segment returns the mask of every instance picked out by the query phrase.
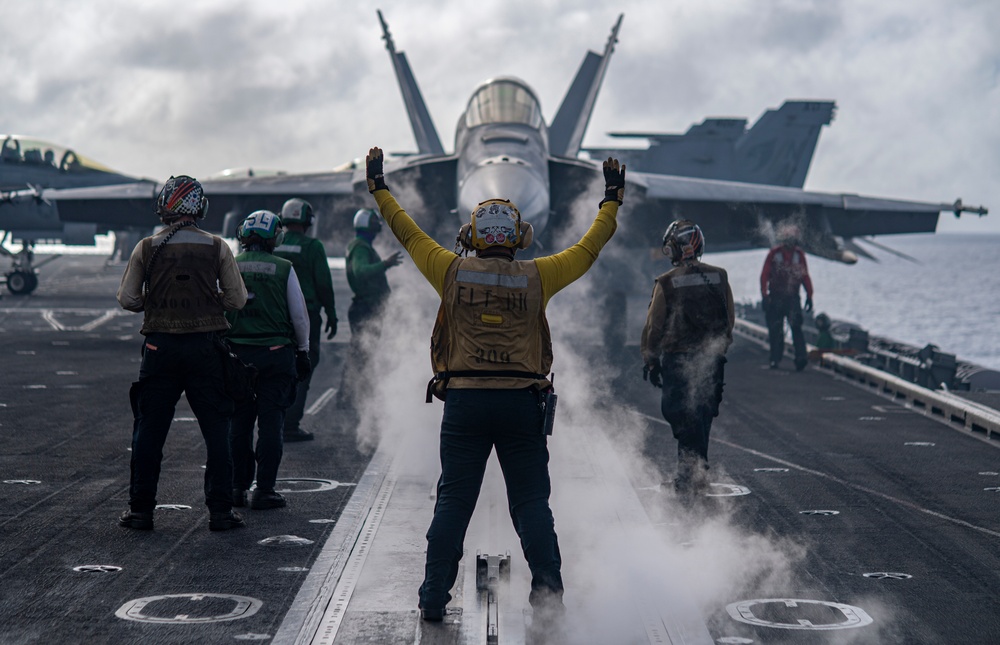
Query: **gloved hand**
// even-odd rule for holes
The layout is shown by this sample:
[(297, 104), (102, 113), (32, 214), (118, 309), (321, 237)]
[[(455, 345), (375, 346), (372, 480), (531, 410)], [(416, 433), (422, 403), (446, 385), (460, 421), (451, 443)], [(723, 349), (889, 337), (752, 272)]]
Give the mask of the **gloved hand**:
[(643, 366), (643, 373), (644, 380), (648, 380), (654, 387), (661, 388), (663, 384), (662, 382), (661, 367), (658, 361), (653, 361)]
[(764, 313), (768, 313), (770, 305), (770, 298), (766, 295), (762, 295), (761, 302), (761, 308)]
[(366, 176), (369, 193), (373, 193), (377, 190), (388, 189), (384, 179), (383, 168), (383, 151), (377, 147), (372, 147), (366, 157)]
[(610, 157), (603, 164), (603, 171), (605, 179), (605, 196), (601, 203), (601, 205), (607, 201), (617, 201), (620, 206), (623, 202), (625, 183), (625, 172), (626, 168), (624, 164), (620, 165), (618, 160)]
[(305, 381), (310, 375), (312, 371), (312, 366), (307, 351), (297, 350), (295, 353), (295, 364), (298, 381)]
[(396, 252), (383, 260), (383, 265), (385, 269), (388, 269), (398, 265), (402, 262), (401, 256), (401, 252)]
[(807, 296), (807, 297), (805, 301), (804, 310), (807, 312), (812, 312), (813, 310), (813, 302), (811, 296)]
[(325, 330), (327, 333), (327, 340), (333, 339), (337, 335), (338, 322), (337, 318), (331, 317), (328, 313), (327, 320)]

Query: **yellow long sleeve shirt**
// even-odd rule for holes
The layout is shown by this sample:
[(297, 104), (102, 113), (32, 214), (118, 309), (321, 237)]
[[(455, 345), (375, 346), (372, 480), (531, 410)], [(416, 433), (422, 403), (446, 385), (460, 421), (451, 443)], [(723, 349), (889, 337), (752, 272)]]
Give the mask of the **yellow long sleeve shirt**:
[[(542, 282), (543, 307), (552, 296), (585, 274), (596, 260), (601, 250), (614, 234), (617, 225), (616, 218), (619, 204), (613, 200), (603, 204), (590, 228), (579, 242), (557, 254), (534, 259)], [(451, 263), (459, 258), (455, 253), (441, 246), (432, 238), (422, 231), (399, 204), (387, 189), (375, 191), (374, 196), (383, 218), (412, 259), (417, 267), (441, 297), (443, 293), (445, 276)]]

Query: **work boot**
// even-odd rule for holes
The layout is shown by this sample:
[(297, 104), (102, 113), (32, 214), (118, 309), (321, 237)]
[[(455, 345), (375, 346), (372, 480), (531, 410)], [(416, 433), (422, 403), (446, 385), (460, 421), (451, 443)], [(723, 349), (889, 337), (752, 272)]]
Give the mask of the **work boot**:
[(283, 496), (273, 490), (266, 490), (256, 489), (253, 494), (250, 504), (251, 508), (257, 510), (272, 509), (286, 506), (286, 501)]
[(246, 507), (248, 498), (248, 494), (246, 490), (238, 488), (234, 488), (232, 494), (232, 500), (233, 506), (241, 508)]
[(283, 433), (283, 438), (284, 442), (291, 442), (310, 441), (314, 439), (314, 434), (299, 428), (292, 430), (285, 430)]
[(778, 369), (779, 362), (775, 361), (770, 361), (769, 365), (769, 369)]
[(799, 372), (804, 370), (808, 363), (807, 359), (795, 359), (795, 370)]
[(242, 528), (246, 527), (246, 523), (240, 514), (231, 510), (224, 512), (210, 512), (209, 528), (213, 531), (222, 531), (237, 528)]
[(154, 528), (153, 517), (153, 512), (136, 512), (129, 510), (125, 510), (121, 515), (118, 521), (120, 526), (133, 529), (142, 530), (151, 530)]
[(425, 607), (421, 605), (420, 608), (420, 613), (422, 620), (429, 622), (442, 622), (445, 612), (444, 607)]

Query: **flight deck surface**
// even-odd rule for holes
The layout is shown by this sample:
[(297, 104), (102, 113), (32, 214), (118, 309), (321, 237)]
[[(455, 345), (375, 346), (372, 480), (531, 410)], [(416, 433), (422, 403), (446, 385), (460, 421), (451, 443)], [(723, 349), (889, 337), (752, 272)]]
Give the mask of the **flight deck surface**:
[[(117, 527), (116, 516), (126, 508), (131, 418), (126, 394), (139, 366), (139, 317), (119, 311), (114, 298), (122, 266), (103, 267), (103, 257), (68, 256), (46, 265), (46, 279), (32, 296), (0, 299), (0, 643), (217, 643), (251, 641), (282, 643), (1000, 643), (1000, 513), (1000, 453), (995, 446), (821, 369), (766, 369), (766, 354), (755, 344), (740, 339), (730, 350), (724, 402), (711, 436), (711, 494), (690, 508), (676, 500), (669, 485), (676, 445), (659, 413), (658, 394), (634, 367), (595, 400), (563, 384), (555, 433), (550, 441), (554, 512), (564, 563), (566, 614), (558, 630), (540, 630), (527, 603), (529, 575), (508, 515), (501, 476), (492, 461), (469, 533), (454, 597), (443, 624), (421, 623), (416, 608), (427, 528), (434, 504), (440, 403), (423, 405), (421, 382), (397, 394), (405, 421), (384, 410), (383, 442), (364, 441), (357, 422), (334, 406), (347, 332), (327, 343), (312, 388), (306, 423), (316, 441), (286, 445), (279, 477), (289, 503), (285, 509), (246, 512), (248, 529), (210, 533), (202, 493), (205, 451), (197, 425), (182, 399), (165, 448), (155, 531), (132, 531)], [(511, 558), (497, 579), (484, 586), (476, 571), (476, 555)], [(349, 297), (341, 273), (335, 273), (338, 301), (345, 310)], [(556, 348), (562, 370), (577, 366)]]

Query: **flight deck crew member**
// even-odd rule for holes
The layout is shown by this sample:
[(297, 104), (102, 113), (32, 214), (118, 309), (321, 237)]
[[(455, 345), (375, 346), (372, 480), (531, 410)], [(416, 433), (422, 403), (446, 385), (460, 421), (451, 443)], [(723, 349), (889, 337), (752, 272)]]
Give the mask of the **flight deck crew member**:
[(731, 342), (735, 318), (733, 298), (726, 270), (699, 261), (704, 249), (704, 236), (697, 225), (687, 220), (677, 220), (670, 224), (663, 237), (662, 252), (669, 256), (675, 268), (656, 278), (641, 341), (641, 350), (646, 373), (654, 386), (662, 388), (661, 411), (677, 441), (678, 467), (673, 489), (683, 498), (689, 500), (707, 490), (708, 448), (712, 420), (718, 413), (723, 390), (725, 354)]
[(232, 511), (233, 469), (229, 443), (230, 421), (235, 406), (224, 390), (222, 356), (217, 347), (217, 337), (230, 327), (223, 313), (243, 308), (248, 295), (230, 248), (222, 239), (199, 229), (195, 222), (205, 216), (208, 206), (201, 184), (189, 176), (175, 176), (167, 180), (156, 201), (156, 211), (166, 228), (140, 241), (132, 251), (117, 294), (118, 301), (125, 310), (145, 313), (141, 330), (144, 339), (139, 377), (129, 392), (135, 421), (132, 442), (129, 510), (120, 515), (119, 524), (132, 529), (152, 529), (162, 451), (179, 397), (184, 393), (198, 421), (207, 449), (205, 480), (206, 504), (210, 511), (209, 529), (222, 530), (246, 526), (240, 515)]
[[(233, 504), (245, 507), (247, 491), (256, 476), (256, 485), (250, 504), (253, 509), (283, 508), (287, 502), (274, 488), (282, 454), (282, 433), (285, 411), (295, 400), (297, 380), (306, 378), (311, 370), (309, 355), (309, 320), (306, 304), (292, 262), (273, 254), (273, 249), (281, 243), (283, 228), (279, 217), (266, 209), (250, 214), (239, 227), (237, 236), (243, 252), (235, 258), (248, 291), (247, 305), (241, 310), (226, 315), (232, 326), (227, 336), (233, 351), (244, 363), (254, 365), (258, 371), (254, 387), (255, 398), (238, 406), (232, 420), (231, 443), (234, 467)], [(254, 424), (258, 425), (258, 440), (254, 449)]]
[(813, 308), (813, 287), (809, 276), (805, 252), (796, 244), (800, 233), (796, 225), (785, 225), (778, 232), (779, 245), (770, 250), (764, 263), (760, 279), (762, 302), (768, 329), (770, 351), (769, 364), (772, 369), (777, 369), (784, 354), (784, 320), (787, 319), (791, 330), (795, 357), (794, 362), (796, 371), (802, 371), (807, 364), (805, 341), (802, 329), (803, 318), (799, 292), (801, 286), (806, 290), (805, 312), (811, 312)]
[(625, 167), (610, 159), (603, 164), (607, 191), (594, 223), (580, 242), (556, 255), (525, 261), (514, 260), (515, 251), (531, 243), (532, 229), (509, 200), (495, 198), (479, 204), (459, 233), (459, 244), (476, 255), (464, 258), (442, 247), (420, 229), (387, 190), (382, 171), (383, 153), (374, 147), (366, 158), (367, 183), (387, 224), (442, 299), (431, 340), (431, 356), (435, 377), (427, 390), (445, 401), (440, 440), (441, 473), (433, 519), (428, 530), (425, 576), (418, 595), (423, 620), (442, 621), (463, 553), (464, 538), (477, 499), (489, 455), (495, 446), (505, 479), (510, 513), (532, 575), (530, 599), (537, 616), (562, 609), (561, 559), (549, 502), (548, 455), (541, 398), (552, 386), (547, 377), (553, 358), (545, 307), (552, 296), (586, 273), (616, 229), (616, 214), (623, 198)]
[(355, 407), (357, 392), (368, 392), (367, 359), (372, 343), (380, 337), (384, 310), (391, 290), (386, 277), (387, 270), (401, 263), (401, 252), (396, 252), (383, 260), (371, 244), (382, 228), (381, 218), (374, 209), (359, 209), (354, 216), (353, 224), (356, 234), (354, 239), (348, 245), (345, 259), (346, 275), (353, 297), (348, 313), (351, 336), (350, 346), (336, 405), (341, 408)]
[[(284, 202), (280, 217), (285, 230), (284, 240), (274, 251), (274, 255), (291, 261), (306, 301), (310, 326), (309, 341), (309, 356), (313, 372), (320, 362), (320, 337), (323, 330), (320, 309), (325, 310), (327, 340), (333, 339), (337, 332), (338, 319), (336, 314), (333, 285), (325, 249), (322, 242), (306, 234), (314, 219), (314, 210), (310, 203), (297, 197)], [(305, 405), (312, 376), (311, 371), (309, 376), (298, 383), (295, 401), (285, 414), (283, 437), (285, 442), (313, 440), (313, 433), (303, 430), (300, 425), (304, 415)]]

